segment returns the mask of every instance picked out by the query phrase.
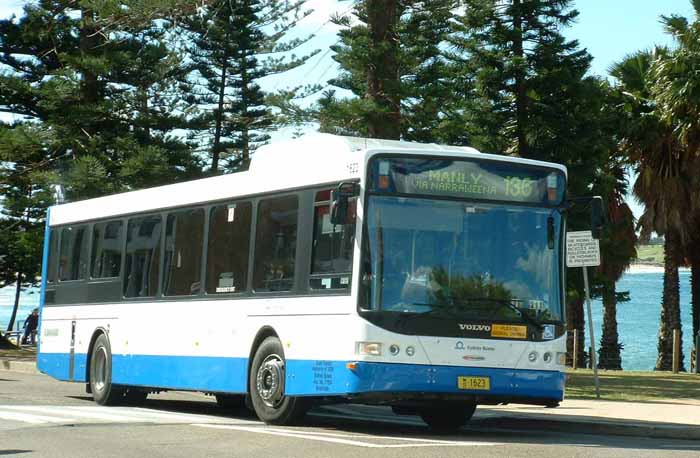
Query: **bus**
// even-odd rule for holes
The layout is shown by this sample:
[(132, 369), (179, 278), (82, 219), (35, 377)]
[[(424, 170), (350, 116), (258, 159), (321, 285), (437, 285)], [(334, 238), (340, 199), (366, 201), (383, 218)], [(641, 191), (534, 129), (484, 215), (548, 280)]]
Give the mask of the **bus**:
[(199, 391), (213, 395), (223, 408), (250, 407), (263, 422), (274, 424), (298, 423), (313, 405), (351, 403), (390, 406), (396, 414), (418, 415), (432, 428), (454, 429), (468, 422), (478, 404), (522, 403), (555, 407), (564, 397), (566, 345), (564, 245), (567, 171), (562, 165), (481, 153), (471, 148), (315, 134), (259, 148), (247, 171), (53, 206), (47, 216), (42, 283), (40, 335), (38, 370), (59, 380), (84, 383), (98, 404), (141, 403), (150, 393), (168, 390)]

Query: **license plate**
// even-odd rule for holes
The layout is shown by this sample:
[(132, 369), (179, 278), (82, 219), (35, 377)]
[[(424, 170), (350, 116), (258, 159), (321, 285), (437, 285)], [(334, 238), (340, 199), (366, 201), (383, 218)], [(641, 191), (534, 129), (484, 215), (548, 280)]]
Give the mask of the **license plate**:
[(476, 377), (458, 376), (457, 380), (459, 389), (470, 390), (479, 390), (486, 391), (490, 390), (490, 377)]

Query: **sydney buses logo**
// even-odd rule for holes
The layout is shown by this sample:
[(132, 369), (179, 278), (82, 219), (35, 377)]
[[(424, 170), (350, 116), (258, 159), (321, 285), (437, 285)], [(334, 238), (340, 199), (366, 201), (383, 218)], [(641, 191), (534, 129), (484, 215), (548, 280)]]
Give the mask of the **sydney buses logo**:
[(461, 331), (466, 331), (489, 332), (491, 331), (491, 325), (477, 324), (468, 324), (460, 323), (458, 325)]

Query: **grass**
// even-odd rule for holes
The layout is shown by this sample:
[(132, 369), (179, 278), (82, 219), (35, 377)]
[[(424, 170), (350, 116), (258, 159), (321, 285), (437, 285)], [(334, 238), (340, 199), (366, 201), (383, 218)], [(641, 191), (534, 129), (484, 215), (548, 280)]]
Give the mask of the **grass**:
[[(692, 400), (700, 400), (700, 375), (694, 374), (673, 374), (669, 372), (639, 372), (617, 371), (599, 371), (601, 399), (606, 400), (638, 402), (654, 402)], [(568, 370), (567, 377), (566, 395), (567, 399), (596, 399), (594, 378), (592, 370)]]
[(664, 264), (664, 249), (663, 245), (641, 245), (637, 247), (637, 262), (645, 263), (658, 264)]

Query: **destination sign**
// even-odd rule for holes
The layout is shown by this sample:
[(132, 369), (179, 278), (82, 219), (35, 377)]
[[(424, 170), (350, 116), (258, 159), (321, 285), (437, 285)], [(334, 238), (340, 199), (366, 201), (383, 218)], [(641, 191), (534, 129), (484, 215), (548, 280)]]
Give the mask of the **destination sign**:
[(471, 160), (423, 159), (411, 158), (381, 157), (373, 160), (370, 166), (370, 188), (372, 192), (432, 195), (487, 200), (553, 205), (558, 205), (563, 201), (565, 190), (565, 176), (560, 170), (507, 162)]

